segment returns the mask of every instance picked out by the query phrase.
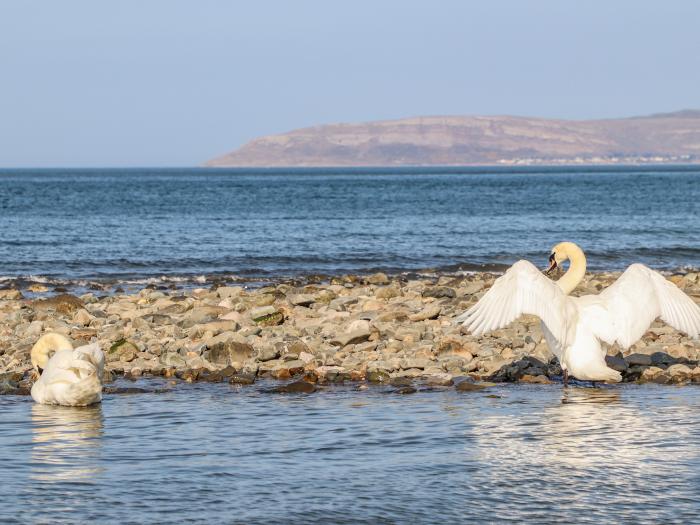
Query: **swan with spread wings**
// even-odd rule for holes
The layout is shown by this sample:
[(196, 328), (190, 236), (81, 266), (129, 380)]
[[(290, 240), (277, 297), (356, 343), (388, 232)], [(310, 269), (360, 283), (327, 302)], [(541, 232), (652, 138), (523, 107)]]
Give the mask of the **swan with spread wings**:
[(619, 344), (624, 350), (640, 339), (655, 319), (660, 318), (676, 329), (695, 339), (700, 332), (700, 307), (687, 295), (657, 272), (641, 264), (632, 264), (614, 283), (599, 294), (574, 297), (569, 295), (583, 279), (586, 269), (586, 259), (582, 249), (572, 242), (562, 242), (552, 249), (547, 274), (569, 260), (570, 264), (564, 276), (554, 283), (530, 262), (521, 260), (508, 269), (479, 301), (456, 319), (475, 335), (505, 327), (523, 314), (537, 315), (541, 320), (543, 331), (549, 347), (560, 362), (566, 384), (569, 374), (581, 380), (619, 382), (622, 374), (607, 366), (601, 343)]

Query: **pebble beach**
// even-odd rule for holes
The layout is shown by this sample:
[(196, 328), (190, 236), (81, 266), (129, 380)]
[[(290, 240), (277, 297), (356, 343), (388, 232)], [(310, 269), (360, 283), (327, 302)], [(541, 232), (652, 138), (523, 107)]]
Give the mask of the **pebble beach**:
[[(186, 382), (227, 382), (247, 385), (261, 378), (278, 380), (280, 392), (313, 392), (322, 384), (341, 382), (394, 384), (400, 393), (410, 393), (424, 385), (468, 390), (485, 388), (495, 382), (551, 383), (561, 381), (561, 369), (545, 343), (537, 317), (523, 316), (507, 328), (474, 338), (453, 320), (486, 292), (499, 274), (475, 273), (464, 275), (394, 276), (378, 273), (364, 276), (346, 275), (318, 283), (284, 283), (254, 288), (239, 286), (216, 286), (180, 290), (158, 289), (154, 285), (133, 293), (102, 295), (92, 292), (79, 295), (64, 293), (28, 298), (18, 289), (0, 290), (0, 393), (27, 394), (31, 385), (29, 352), (34, 342), (45, 332), (61, 332), (79, 345), (98, 341), (106, 356), (106, 391), (113, 379), (158, 376)], [(607, 347), (608, 365), (622, 373), (624, 382), (651, 382), (663, 384), (700, 383), (700, 340), (693, 340), (657, 320), (637, 344), (624, 351), (616, 346)], [(596, 294), (617, 279), (619, 272), (588, 274), (573, 295)], [(693, 272), (666, 276), (696, 301), (700, 303), (700, 274)]]

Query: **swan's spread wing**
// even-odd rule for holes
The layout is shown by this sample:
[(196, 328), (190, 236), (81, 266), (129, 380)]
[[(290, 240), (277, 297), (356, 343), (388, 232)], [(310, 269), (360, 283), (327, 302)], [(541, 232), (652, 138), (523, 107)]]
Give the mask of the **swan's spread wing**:
[(556, 356), (559, 361), (561, 361), (564, 353), (564, 348), (562, 344), (557, 340), (544, 322), (542, 322), (541, 325), (542, 331), (548, 346), (553, 354)]
[(531, 314), (539, 317), (556, 340), (563, 344), (569, 339), (568, 332), (576, 313), (575, 308), (556, 284), (545, 276), (530, 262), (522, 260), (515, 264), (501, 277), (496, 280), (490, 290), (473, 306), (456, 319), (461, 322), (476, 336), (506, 326), (523, 314)]
[(599, 294), (608, 312), (611, 324), (612, 333), (606, 337), (598, 336), (610, 343), (617, 342), (626, 349), (640, 339), (655, 319), (659, 317), (668, 324), (692, 337), (697, 337), (700, 332), (700, 308), (693, 300), (660, 274), (641, 264), (633, 264), (624, 272), (616, 282)]

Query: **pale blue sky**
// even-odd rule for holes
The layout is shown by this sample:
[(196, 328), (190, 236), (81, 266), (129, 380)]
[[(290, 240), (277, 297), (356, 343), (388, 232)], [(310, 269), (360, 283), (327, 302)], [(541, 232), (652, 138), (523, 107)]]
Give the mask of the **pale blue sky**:
[(257, 136), (323, 123), (383, 119), (436, 114), (513, 114), (568, 118), (618, 117), (700, 107), (700, 1), (585, 0), (499, 0), (469, 1), (349, 0), (344, 2), (325, 0), (252, 1), (178, 0), (0, 0), (0, 166), (192, 166), (225, 152)]

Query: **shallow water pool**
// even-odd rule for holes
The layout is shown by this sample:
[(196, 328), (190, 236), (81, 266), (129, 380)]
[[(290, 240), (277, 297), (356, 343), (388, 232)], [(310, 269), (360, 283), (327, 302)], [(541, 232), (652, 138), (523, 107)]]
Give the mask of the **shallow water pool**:
[[(696, 387), (642, 386), (631, 385), (600, 388), (571, 387), (565, 390), (559, 385), (501, 385), (479, 392), (458, 392), (451, 388), (400, 395), (385, 387), (331, 386), (311, 395), (265, 394), (265, 382), (247, 388), (222, 384), (181, 384), (164, 393), (108, 394), (101, 405), (88, 408), (36, 406), (29, 397), (0, 396), (0, 500), (3, 504), (3, 523), (195, 523), (465, 523), (469, 522), (690, 523), (700, 516), (700, 391)], [(148, 389), (160, 385), (155, 379), (134, 384)]]

